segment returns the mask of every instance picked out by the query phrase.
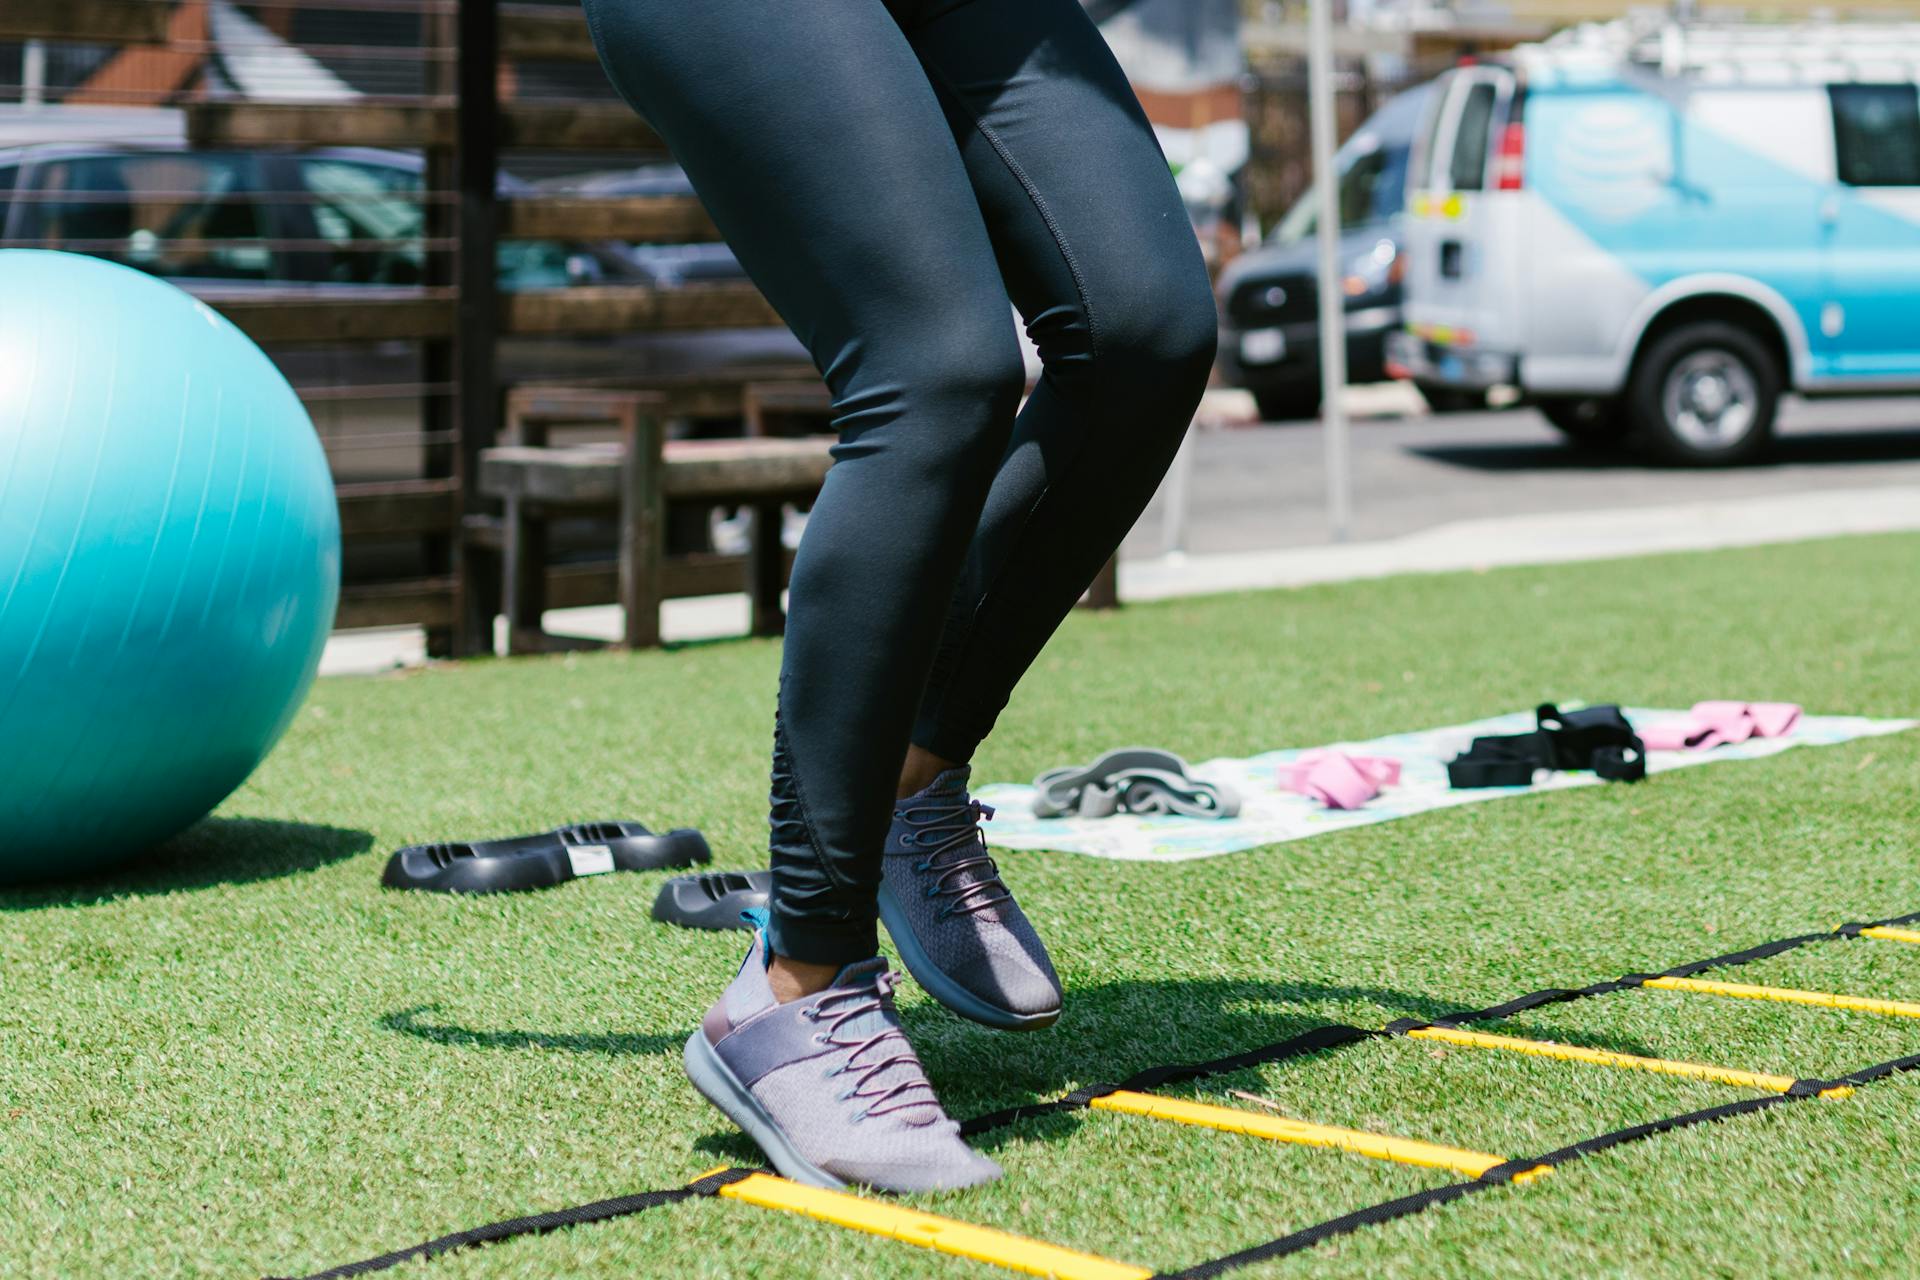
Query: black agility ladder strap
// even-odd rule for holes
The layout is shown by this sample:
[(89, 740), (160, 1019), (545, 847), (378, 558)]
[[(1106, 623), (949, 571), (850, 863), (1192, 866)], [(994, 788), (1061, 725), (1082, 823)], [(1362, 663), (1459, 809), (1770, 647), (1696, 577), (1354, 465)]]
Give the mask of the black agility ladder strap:
[[(1149, 1067), (1118, 1084), (1091, 1084), (1053, 1100), (1029, 1103), (977, 1116), (960, 1126), (968, 1137), (1033, 1118), (1087, 1109), (1093, 1100), (1122, 1091), (1143, 1092), (1431, 1027), (1504, 1019), (1532, 1009), (1642, 987), (1657, 978), (1684, 978), (1712, 969), (1743, 965), (1824, 940), (1853, 938), (1920, 922), (1918, 912), (1870, 922), (1845, 923), (1828, 932), (1799, 934), (1652, 973), (1635, 973), (1577, 988), (1546, 988), (1491, 1006), (1430, 1019), (1402, 1018), (1376, 1030), (1335, 1023), (1314, 1027), (1285, 1040), (1203, 1062)], [(1604, 1133), (1539, 1156), (1507, 1160), (1465, 1180), (1430, 1188), (1350, 1212), (1252, 1247), (1157, 1276), (1152, 1280), (1207, 1280), (1238, 1267), (1299, 1252), (1335, 1236), (1410, 1215), (1476, 1193), (1518, 1181), (1526, 1174), (1670, 1131), (1723, 1120), (1920, 1069), (1920, 1054), (1867, 1067), (1830, 1080), (1800, 1079), (1784, 1090)], [(686, 1184), (498, 1222), (451, 1234), (400, 1250), (308, 1275), (301, 1280), (343, 1280), (470, 1247), (620, 1217), (670, 1203), (718, 1195), (722, 1188), (767, 1170), (737, 1167), (717, 1170)]]
[(626, 1216), (660, 1206), (699, 1197), (716, 1195), (720, 1188), (742, 1180), (761, 1170), (737, 1167), (718, 1170), (683, 1186), (644, 1192), (496, 1222), (443, 1236), (403, 1249), (307, 1275), (299, 1280), (343, 1280), (387, 1269), (418, 1259), (426, 1259), (515, 1237), (544, 1234), (564, 1228)]

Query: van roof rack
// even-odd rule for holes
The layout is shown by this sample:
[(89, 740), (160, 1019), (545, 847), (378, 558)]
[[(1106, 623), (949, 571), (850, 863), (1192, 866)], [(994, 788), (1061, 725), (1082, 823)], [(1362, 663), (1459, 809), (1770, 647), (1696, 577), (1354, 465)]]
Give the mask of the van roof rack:
[(1513, 52), (1521, 66), (1570, 70), (1600, 70), (1626, 63), (1669, 76), (1691, 78), (1707, 84), (1789, 84), (1906, 81), (1920, 80), (1920, 23), (1840, 23), (1836, 22), (1754, 23), (1684, 22), (1650, 12), (1602, 23), (1586, 23), (1563, 31), (1538, 44), (1521, 46)]

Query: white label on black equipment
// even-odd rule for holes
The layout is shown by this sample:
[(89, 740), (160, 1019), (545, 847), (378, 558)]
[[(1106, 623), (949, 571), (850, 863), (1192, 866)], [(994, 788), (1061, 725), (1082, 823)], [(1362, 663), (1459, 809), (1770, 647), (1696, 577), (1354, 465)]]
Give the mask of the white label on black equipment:
[(578, 877), (607, 873), (615, 870), (614, 858), (606, 845), (568, 846), (567, 852), (573, 874)]

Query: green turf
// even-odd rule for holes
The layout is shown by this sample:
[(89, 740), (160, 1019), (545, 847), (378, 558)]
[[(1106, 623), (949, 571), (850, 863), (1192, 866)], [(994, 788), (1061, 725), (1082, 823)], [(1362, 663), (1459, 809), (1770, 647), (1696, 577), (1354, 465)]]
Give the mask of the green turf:
[[(740, 954), (739, 937), (671, 931), (646, 919), (658, 875), (610, 877), (523, 897), (462, 901), (381, 891), (377, 872), (395, 844), (621, 816), (704, 827), (725, 867), (760, 858), (776, 646), (745, 641), (670, 652), (488, 663), (322, 683), (273, 758), (223, 810), (144, 868), (77, 888), (0, 896), (0, 1275), (141, 1276), (295, 1274), (506, 1215), (665, 1185), (754, 1154), (681, 1078), (677, 1048)], [(1057, 1029), (1015, 1038), (961, 1024), (908, 987), (903, 1013), (953, 1111), (964, 1114), (1276, 1039), (1325, 1019), (1369, 1024), (1675, 962), (1850, 919), (1919, 909), (1920, 733), (1668, 774), (1649, 783), (1499, 801), (1212, 860), (1154, 867), (1023, 852), (1002, 862), (1053, 949), (1069, 995)], [(1128, 742), (1158, 743), (1193, 758), (1369, 736), (1575, 698), (1676, 706), (1704, 697), (1792, 698), (1817, 711), (1896, 715), (1920, 710), (1920, 538), (1897, 536), (1554, 568), (1415, 578), (1151, 605), (1074, 619), (1043, 657), (979, 761), (982, 778), (1015, 779)], [(1246, 1274), (1381, 1277), (1907, 1274), (1920, 1215), (1907, 1148), (1920, 1112), (1920, 1078), (1645, 1142)], [(1446, 1176), (1095, 1112), (1028, 1124), (985, 1143), (1009, 1173), (998, 1185), (938, 1201), (938, 1211), (1157, 1267), (1198, 1261)], [(1194, 1096), (1254, 1090), (1301, 1116), (1519, 1155), (1615, 1126), (1746, 1096), (1741, 1090), (1393, 1040), (1208, 1082)], [(428, 1264), (432, 1277), (985, 1275), (992, 1270), (735, 1204), (701, 1202)], [(1920, 1022), (1640, 991), (1526, 1015), (1508, 1030), (1793, 1074), (1830, 1072), (1920, 1050)], [(1743, 970), (1748, 980), (1920, 999), (1920, 949), (1865, 941), (1824, 944)]]

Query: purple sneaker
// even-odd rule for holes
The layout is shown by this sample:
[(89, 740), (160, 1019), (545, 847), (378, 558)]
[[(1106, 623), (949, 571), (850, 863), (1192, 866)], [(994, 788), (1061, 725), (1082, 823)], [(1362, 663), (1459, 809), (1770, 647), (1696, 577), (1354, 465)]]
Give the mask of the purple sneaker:
[(908, 971), (933, 997), (958, 1014), (996, 1029), (1032, 1030), (1049, 1026), (1060, 1016), (1062, 989), (1045, 947), (999, 875), (978, 824), (991, 811), (968, 795), (969, 768), (960, 766), (942, 773), (923, 791), (897, 802), (883, 853), (883, 877), (878, 896), (878, 910)]
[(940, 1105), (900, 1026), (890, 995), (897, 980), (880, 957), (846, 966), (827, 989), (785, 1004), (775, 1001), (767, 977), (768, 955), (764, 931), (758, 930), (740, 971), (685, 1045), (684, 1066), (699, 1091), (752, 1138), (782, 1175), (799, 1183), (837, 1189), (852, 1181), (895, 1193), (958, 1189), (993, 1181), (1001, 1168), (968, 1147)]

